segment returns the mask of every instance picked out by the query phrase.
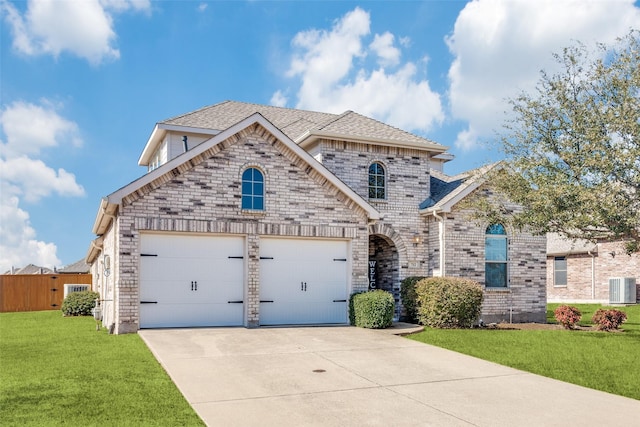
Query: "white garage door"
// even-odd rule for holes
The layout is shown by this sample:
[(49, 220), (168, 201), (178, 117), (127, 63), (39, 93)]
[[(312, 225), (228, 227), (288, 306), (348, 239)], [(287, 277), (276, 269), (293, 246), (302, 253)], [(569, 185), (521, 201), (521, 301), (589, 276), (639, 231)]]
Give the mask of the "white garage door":
[(211, 326), (243, 325), (244, 241), (243, 237), (221, 236), (168, 235), (144, 234), (141, 237), (140, 260), (140, 328)]
[(348, 282), (350, 271), (347, 242), (341, 241), (262, 238), (260, 244), (260, 325), (347, 323)]

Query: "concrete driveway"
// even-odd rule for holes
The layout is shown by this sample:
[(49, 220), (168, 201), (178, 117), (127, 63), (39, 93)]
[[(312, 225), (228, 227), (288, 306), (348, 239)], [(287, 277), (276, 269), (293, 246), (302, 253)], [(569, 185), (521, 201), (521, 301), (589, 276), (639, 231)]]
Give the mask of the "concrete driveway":
[(138, 332), (194, 409), (209, 426), (494, 426), (637, 425), (640, 414), (640, 401), (600, 392), (527, 373), (393, 335), (387, 331), (378, 331), (349, 327), (297, 327), (293, 328), (226, 328), (143, 330)]

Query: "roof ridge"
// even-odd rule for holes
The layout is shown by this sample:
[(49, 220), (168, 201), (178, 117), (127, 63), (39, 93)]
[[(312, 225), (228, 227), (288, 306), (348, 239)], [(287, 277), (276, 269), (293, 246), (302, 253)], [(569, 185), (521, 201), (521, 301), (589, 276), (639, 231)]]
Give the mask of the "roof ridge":
[(175, 116), (165, 119), (157, 123), (165, 123), (185, 117), (199, 112), (208, 109), (228, 103), (232, 102), (234, 102), (230, 100), (227, 100), (214, 104), (207, 105), (196, 109), (196, 110), (191, 111)]
[(354, 111), (348, 110), (342, 115), (346, 116), (348, 113), (357, 115), (357, 116), (365, 118), (373, 121), (384, 126), (391, 128), (406, 135), (410, 135), (414, 137), (422, 139), (432, 144), (443, 146), (443, 145), (428, 138), (416, 134), (382, 121), (373, 117), (367, 116), (363, 114)]

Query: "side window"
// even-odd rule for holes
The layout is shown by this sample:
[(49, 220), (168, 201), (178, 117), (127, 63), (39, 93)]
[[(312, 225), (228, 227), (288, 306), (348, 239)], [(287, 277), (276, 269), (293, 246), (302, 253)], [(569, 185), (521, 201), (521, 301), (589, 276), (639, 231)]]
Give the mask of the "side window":
[(386, 199), (386, 173), (385, 169), (382, 164), (376, 162), (369, 165), (369, 199)]
[(500, 224), (493, 224), (486, 229), (485, 238), (485, 287), (506, 288), (508, 283), (507, 276), (508, 268), (507, 270), (508, 253), (507, 236), (504, 226)]
[(247, 168), (242, 175), (242, 190), (241, 205), (242, 209), (253, 210), (264, 210), (264, 196), (265, 192), (264, 185), (264, 177), (261, 171), (256, 168)]
[(554, 286), (567, 286), (567, 262), (566, 257), (562, 256), (563, 257), (554, 257)]

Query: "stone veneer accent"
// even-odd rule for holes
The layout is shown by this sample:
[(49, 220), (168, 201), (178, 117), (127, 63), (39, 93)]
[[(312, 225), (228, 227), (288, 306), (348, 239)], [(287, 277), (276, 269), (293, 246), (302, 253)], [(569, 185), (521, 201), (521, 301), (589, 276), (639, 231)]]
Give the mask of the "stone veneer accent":
[[(590, 255), (588, 253), (567, 255), (567, 286), (555, 286), (554, 279), (554, 256), (547, 257), (547, 292), (549, 300), (553, 302), (592, 302), (609, 303), (609, 278), (616, 277), (635, 277), (637, 290), (636, 301), (640, 303), (640, 254), (626, 255), (622, 242), (598, 242), (597, 250)], [(610, 255), (615, 252), (615, 256)]]
[[(210, 234), (233, 234), (245, 236), (248, 255), (245, 297), (246, 327), (259, 325), (259, 240), (262, 235), (319, 238), (334, 238), (351, 241), (353, 274), (351, 280), (351, 290), (365, 290), (367, 285), (368, 230), (366, 213), (350, 199), (261, 126), (255, 124), (125, 197), (118, 216), (119, 260), (116, 291), (117, 319), (115, 333), (125, 333), (137, 331), (139, 323), (139, 302), (138, 275), (140, 234), (144, 232), (176, 232)], [(241, 173), (248, 166), (259, 167), (265, 174), (266, 195), (264, 212), (244, 211), (240, 208)]]

